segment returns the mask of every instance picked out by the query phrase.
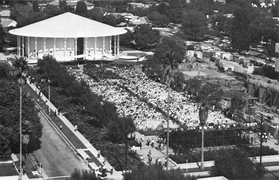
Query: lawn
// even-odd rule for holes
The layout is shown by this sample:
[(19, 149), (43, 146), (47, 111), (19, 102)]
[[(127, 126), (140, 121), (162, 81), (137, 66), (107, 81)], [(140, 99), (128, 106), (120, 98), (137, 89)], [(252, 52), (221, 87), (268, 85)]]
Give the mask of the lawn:
[(18, 175), (17, 171), (16, 170), (14, 165), (12, 164), (14, 163), (0, 163), (0, 176), (11, 176)]
[(51, 113), (51, 118), (54, 123), (55, 123), (57, 127), (60, 127), (61, 124), (63, 128), (62, 129), (63, 134), (66, 136), (75, 147), (75, 148), (80, 149), (86, 149), (86, 147), (79, 139), (67, 126), (61, 119), (54, 115), (54, 112)]

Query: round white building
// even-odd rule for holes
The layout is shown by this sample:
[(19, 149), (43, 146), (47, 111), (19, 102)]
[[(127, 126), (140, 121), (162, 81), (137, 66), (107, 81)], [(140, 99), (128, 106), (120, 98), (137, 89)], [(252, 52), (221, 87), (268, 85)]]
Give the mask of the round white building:
[(36, 60), (41, 58), (45, 55), (51, 55), (59, 62), (73, 61), (78, 59), (95, 60), (99, 60), (105, 58), (116, 58), (119, 54), (119, 36), (127, 32), (124, 28), (119, 28), (108, 25), (68, 12), (63, 14), (44, 20), (19, 28), (10, 30), (9, 33), (17, 36), (17, 43), (18, 55), (21, 56), (27, 57), (28, 60)]

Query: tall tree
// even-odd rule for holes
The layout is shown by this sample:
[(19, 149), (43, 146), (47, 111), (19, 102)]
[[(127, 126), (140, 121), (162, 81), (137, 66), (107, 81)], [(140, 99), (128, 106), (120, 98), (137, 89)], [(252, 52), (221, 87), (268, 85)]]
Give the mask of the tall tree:
[(107, 129), (108, 127), (108, 135), (109, 139), (113, 142), (125, 142), (125, 141), (129, 134), (134, 132), (136, 129), (136, 127), (133, 120), (129, 117), (121, 117), (123, 118), (118, 118), (110, 121), (108, 124)]
[(4, 47), (6, 43), (6, 39), (7, 35), (6, 32), (1, 24), (0, 25), (0, 52), (3, 52), (3, 47)]
[(59, 9), (64, 11), (67, 12), (69, 11), (69, 6), (67, 5), (67, 1), (65, 0), (59, 0)]
[[(185, 47), (184, 41), (174, 36), (170, 37), (164, 37), (155, 49), (155, 50), (154, 56), (158, 62), (155, 63), (158, 65), (157, 63), (168, 66), (172, 66), (173, 69), (176, 69), (179, 63), (183, 62), (182, 61), (185, 57), (186, 45)], [(172, 58), (170, 57), (171, 55), (172, 57)]]
[[(18, 149), (19, 145), (19, 90), (18, 85), (6, 79), (0, 79), (0, 97), (1, 101), (0, 104), (0, 125), (3, 129), (2, 134), (5, 141), (9, 142), (8, 147), (5, 146), (5, 152), (3, 149), (1, 150), (3, 154), (9, 154), (9, 152), (17, 153), (20, 150)], [(29, 145), (32, 146), (32, 143), (38, 142), (38, 140), (42, 134), (42, 126), (39, 120), (37, 112), (33, 103), (24, 93), (23, 98), (23, 104), (22, 106), (23, 110), (22, 119), (23, 124), (28, 124), (27, 128), (31, 131), (30, 141)], [(33, 149), (28, 149), (31, 150)]]
[(233, 12), (234, 18), (232, 19), (231, 30), (231, 44), (233, 48), (234, 49), (240, 52), (242, 50), (249, 50), (249, 47), (251, 39), (250, 40), (249, 25), (250, 23), (248, 10), (247, 9), (243, 7), (238, 7), (240, 8), (236, 9), (234, 13)]
[(103, 22), (104, 17), (104, 13), (102, 9), (100, 8), (94, 8), (90, 10), (89, 9), (88, 14), (89, 18), (92, 19), (96, 21)]
[(168, 4), (164, 2), (160, 3), (159, 4), (156, 8), (159, 13), (163, 15), (168, 15), (166, 14), (170, 8), (169, 4)]
[(206, 30), (207, 28), (206, 17), (200, 12), (195, 10), (191, 10), (187, 12), (183, 19), (184, 19), (182, 25), (182, 30), (184, 33), (189, 39), (198, 40), (204, 39)]
[(153, 12), (147, 15), (148, 19), (152, 21), (152, 23), (158, 27), (165, 27), (169, 24), (169, 20), (167, 16), (166, 15), (162, 15), (158, 12), (154, 11), (156, 12)]
[(153, 47), (158, 43), (160, 39), (160, 35), (159, 31), (155, 30), (153, 30), (151, 26), (147, 24), (142, 24), (144, 25), (140, 25), (135, 28), (133, 36), (135, 43), (136, 48), (141, 49), (145, 49)]
[(87, 6), (85, 2), (83, 1), (78, 1), (77, 3), (76, 10), (76, 14), (84, 16), (87, 16)]

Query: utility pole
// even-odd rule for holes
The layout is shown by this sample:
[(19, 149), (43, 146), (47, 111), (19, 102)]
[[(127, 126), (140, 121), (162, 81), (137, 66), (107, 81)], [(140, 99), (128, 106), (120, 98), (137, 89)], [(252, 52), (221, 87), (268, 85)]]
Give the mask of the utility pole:
[(261, 119), (260, 132), (261, 133), (260, 136), (260, 165), (262, 165), (262, 146), (263, 142), (262, 133), (262, 127), (263, 119), (263, 115), (261, 112)]
[(22, 180), (23, 173), (22, 160), (23, 159), (22, 156), (22, 139), (23, 141), (22, 132), (22, 92), (23, 86), (25, 83), (25, 74), (21, 72), (21, 77), (18, 78), (18, 83), (20, 87), (20, 112), (19, 117), (20, 115), (19, 119), (20, 127), (20, 167), (19, 178), (17, 179)]
[(127, 131), (128, 133), (127, 128), (127, 123), (125, 123), (125, 174), (127, 171), (127, 156), (128, 144), (127, 140), (128, 142), (127, 138), (128, 134)]
[(22, 86), (20, 83), (20, 169), (19, 176), (19, 180), (22, 180), (23, 171), (22, 162)]
[(201, 170), (204, 170), (204, 127), (206, 123), (208, 116), (208, 108), (206, 104), (207, 103), (203, 103), (200, 107), (199, 112), (199, 116), (200, 124), (202, 127), (202, 140), (201, 155)]
[(166, 169), (168, 172), (169, 166), (169, 122), (170, 106), (170, 80), (169, 78), (168, 87), (168, 103), (167, 118), (167, 145), (166, 154), (167, 158), (166, 163)]
[(260, 135), (260, 165), (262, 165), (262, 158), (263, 144), (262, 146), (264, 139), (266, 142), (267, 138), (267, 133), (263, 133), (263, 120), (264, 114), (261, 113), (261, 119), (260, 132), (261, 130)]
[(48, 109), (49, 117), (50, 115), (50, 102), (51, 104), (50, 97), (50, 80), (48, 77), (47, 81), (48, 85), (48, 98), (49, 102)]

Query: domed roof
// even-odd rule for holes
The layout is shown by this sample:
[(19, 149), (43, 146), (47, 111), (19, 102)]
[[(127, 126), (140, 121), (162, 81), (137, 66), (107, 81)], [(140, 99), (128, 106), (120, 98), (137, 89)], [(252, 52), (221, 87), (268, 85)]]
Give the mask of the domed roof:
[(9, 33), (19, 36), (39, 37), (60, 38), (68, 38), (89, 37), (99, 37), (119, 35), (124, 34), (127, 32), (124, 28), (116, 27), (111, 26), (103, 23), (86, 18), (69, 12), (44, 20), (28, 25), (23, 27), (10, 30)]

